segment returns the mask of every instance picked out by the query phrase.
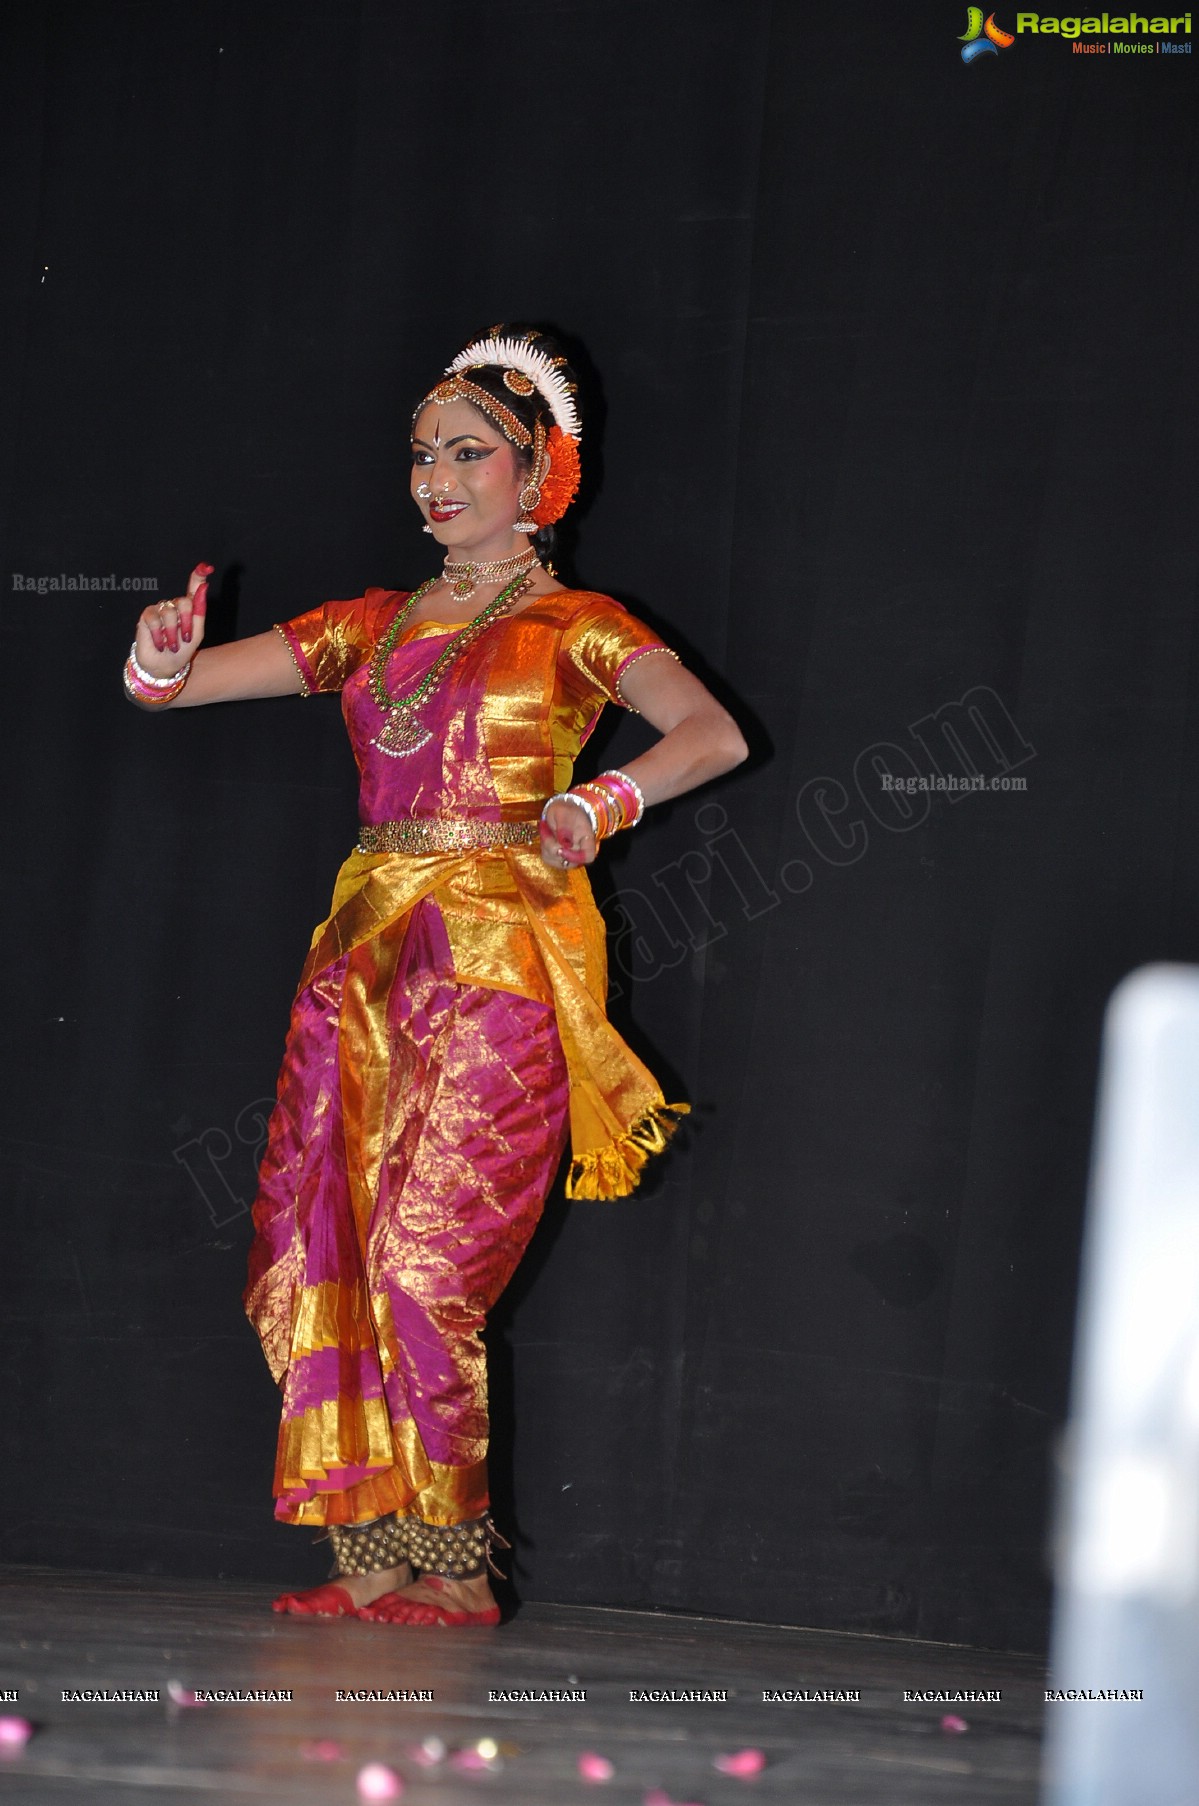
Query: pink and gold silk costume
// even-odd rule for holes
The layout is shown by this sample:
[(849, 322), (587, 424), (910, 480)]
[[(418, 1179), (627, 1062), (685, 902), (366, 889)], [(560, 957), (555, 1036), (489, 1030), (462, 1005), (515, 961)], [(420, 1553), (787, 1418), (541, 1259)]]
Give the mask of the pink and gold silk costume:
[[(256, 1204), (245, 1304), (284, 1397), (274, 1485), (278, 1518), (308, 1524), (358, 1523), (394, 1512), (444, 1526), (483, 1516), (488, 1506), (486, 1364), (479, 1332), (536, 1228), (569, 1128), (571, 1196), (626, 1196), (673, 1126), (659, 1086), (605, 1019), (605, 932), (584, 870), (551, 871), (535, 844), (443, 853), (353, 853), (340, 868), (328, 919), (316, 929), (295, 999)], [(547, 795), (570, 785), (574, 758), (629, 663), (663, 642), (610, 598), (588, 592), (558, 591), (497, 622), (466, 650), (418, 713), (432, 738), (408, 757), (390, 757), (372, 744), (385, 719), (369, 688), (369, 661), (405, 597), (374, 589), (355, 601), (327, 604), (280, 626), (307, 692), (338, 690), (360, 774), (360, 820), (533, 821)], [(431, 667), (453, 629), (427, 622), (402, 631), (385, 673), (391, 697), (407, 693)]]

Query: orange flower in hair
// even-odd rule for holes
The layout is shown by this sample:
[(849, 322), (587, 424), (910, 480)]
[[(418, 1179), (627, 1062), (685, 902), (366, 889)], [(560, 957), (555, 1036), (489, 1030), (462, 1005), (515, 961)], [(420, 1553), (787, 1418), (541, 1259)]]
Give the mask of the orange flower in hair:
[(563, 516), (578, 491), (581, 473), (577, 440), (554, 425), (547, 436), (546, 453), (550, 461), (549, 468), (540, 483), (541, 499), (531, 516), (539, 527), (551, 525)]

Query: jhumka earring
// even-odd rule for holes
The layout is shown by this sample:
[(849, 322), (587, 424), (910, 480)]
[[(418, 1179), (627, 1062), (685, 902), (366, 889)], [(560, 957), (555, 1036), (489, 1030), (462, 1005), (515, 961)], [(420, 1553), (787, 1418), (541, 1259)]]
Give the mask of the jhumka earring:
[(518, 503), (521, 514), (514, 524), (514, 531), (531, 535), (536, 534), (540, 530), (537, 522), (532, 517), (542, 501), (541, 484), (547, 469), (545, 428), (539, 418), (535, 426), (529, 479), (519, 492)]

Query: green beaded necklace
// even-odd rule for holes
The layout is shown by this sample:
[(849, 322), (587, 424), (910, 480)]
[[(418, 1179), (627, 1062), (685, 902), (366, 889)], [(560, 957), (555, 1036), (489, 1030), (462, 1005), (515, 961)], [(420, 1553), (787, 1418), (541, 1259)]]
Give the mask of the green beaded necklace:
[(374, 654), (369, 669), (369, 686), (375, 702), (386, 715), (385, 723), (371, 743), (380, 751), (392, 757), (407, 757), (429, 742), (433, 735), (417, 717), (416, 710), (429, 699), (461, 652), (522, 597), (532, 587), (533, 571), (525, 571), (509, 584), (474, 619), (454, 635), (420, 683), (401, 697), (392, 697), (385, 682), (388, 659), (415, 607), (440, 579), (432, 577), (413, 592), (396, 616)]

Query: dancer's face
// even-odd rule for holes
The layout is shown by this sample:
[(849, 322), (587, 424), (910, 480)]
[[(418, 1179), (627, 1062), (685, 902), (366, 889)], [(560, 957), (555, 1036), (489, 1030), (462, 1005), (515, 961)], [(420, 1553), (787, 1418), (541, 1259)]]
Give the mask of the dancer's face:
[(527, 475), (513, 447), (482, 413), (466, 401), (459, 399), (444, 403), (428, 403), (414, 423), (411, 492), (438, 541), (448, 549), (464, 552), (504, 539), (524, 543), (511, 529), (520, 512), (518, 497)]

